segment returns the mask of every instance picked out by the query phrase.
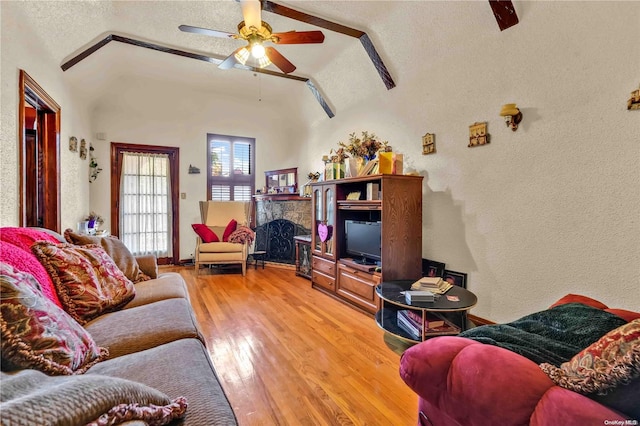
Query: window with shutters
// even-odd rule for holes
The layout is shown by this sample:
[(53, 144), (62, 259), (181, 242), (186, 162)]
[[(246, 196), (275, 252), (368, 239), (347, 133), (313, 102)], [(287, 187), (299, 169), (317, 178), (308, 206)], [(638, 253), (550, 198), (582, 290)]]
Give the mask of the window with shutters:
[(208, 176), (208, 199), (218, 201), (250, 201), (255, 191), (255, 139), (215, 134), (207, 134)]

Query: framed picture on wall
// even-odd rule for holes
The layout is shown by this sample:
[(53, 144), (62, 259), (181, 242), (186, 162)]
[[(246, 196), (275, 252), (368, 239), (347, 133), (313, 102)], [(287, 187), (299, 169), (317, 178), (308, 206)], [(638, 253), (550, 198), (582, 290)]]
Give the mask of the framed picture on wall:
[(465, 273), (447, 270), (444, 270), (443, 279), (448, 282), (452, 284), (466, 289), (467, 283), (467, 274)]
[(445, 270), (445, 263), (435, 261), (422, 258), (422, 277), (441, 277)]

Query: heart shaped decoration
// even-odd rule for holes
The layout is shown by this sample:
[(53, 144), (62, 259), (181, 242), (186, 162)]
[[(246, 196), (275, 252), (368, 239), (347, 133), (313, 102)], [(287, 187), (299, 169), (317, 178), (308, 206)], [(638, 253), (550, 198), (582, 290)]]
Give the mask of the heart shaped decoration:
[(321, 242), (325, 242), (332, 237), (332, 231), (333, 227), (322, 223), (321, 223), (319, 224), (318, 225), (318, 237), (319, 235)]

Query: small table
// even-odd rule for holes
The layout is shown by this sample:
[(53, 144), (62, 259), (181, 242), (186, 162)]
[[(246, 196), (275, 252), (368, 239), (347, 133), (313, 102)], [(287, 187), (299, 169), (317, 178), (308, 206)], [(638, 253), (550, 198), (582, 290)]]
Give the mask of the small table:
[[(455, 335), (467, 328), (467, 313), (477, 302), (477, 297), (471, 292), (461, 287), (454, 286), (443, 295), (436, 295), (435, 302), (414, 302), (410, 304), (406, 302), (404, 292), (410, 289), (415, 280), (386, 281), (376, 286), (376, 294), (381, 298), (381, 308), (376, 314), (376, 322), (385, 331), (397, 337), (414, 343), (422, 341), (428, 338), (443, 335)], [(423, 326), (427, 312), (435, 313), (443, 319), (450, 326), (440, 331), (431, 331), (423, 329), (421, 338), (417, 339), (398, 325), (398, 311), (407, 310), (417, 311), (423, 319)], [(459, 300), (453, 302), (446, 297), (450, 295)]]
[(254, 261), (254, 269), (257, 269), (259, 260), (261, 263), (262, 261), (262, 269), (266, 268), (265, 267), (265, 257), (267, 252), (265, 251), (255, 251), (252, 253), (252, 257)]

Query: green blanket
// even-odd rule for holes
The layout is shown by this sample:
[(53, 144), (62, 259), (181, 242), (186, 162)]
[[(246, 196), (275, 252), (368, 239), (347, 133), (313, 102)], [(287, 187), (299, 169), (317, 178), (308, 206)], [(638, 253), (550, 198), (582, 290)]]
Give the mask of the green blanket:
[(622, 318), (602, 310), (578, 303), (569, 303), (529, 315), (507, 324), (501, 324), (481, 326), (462, 332), (460, 336), (472, 339), (484, 343), (502, 347), (519, 354), (538, 364), (545, 362), (558, 366), (564, 362), (569, 361), (572, 357), (610, 331), (626, 323)]

